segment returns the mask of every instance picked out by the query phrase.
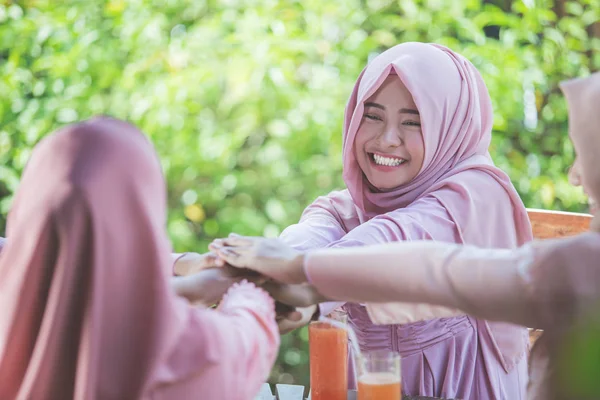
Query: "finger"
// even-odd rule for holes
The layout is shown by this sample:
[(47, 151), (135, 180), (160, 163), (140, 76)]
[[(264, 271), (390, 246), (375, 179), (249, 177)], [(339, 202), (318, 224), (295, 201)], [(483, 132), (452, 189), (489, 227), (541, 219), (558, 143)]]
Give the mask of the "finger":
[(213, 253), (207, 253), (204, 258), (203, 263), (203, 267), (219, 267), (224, 265), (224, 261), (220, 258), (219, 258), (217, 254)]
[(217, 239), (214, 239), (209, 245), (209, 246), (213, 245), (218, 247), (223, 245), (223, 239), (219, 239), (221, 238)]
[(295, 321), (285, 318), (278, 321), (277, 322), (280, 334), (285, 334), (302, 327), (309, 323), (311, 319), (307, 319), (304, 315), (299, 320)]
[(292, 312), (287, 314), (287, 319), (293, 322), (298, 322), (302, 320), (303, 316), (303, 314), (299, 311), (294, 311)]
[(277, 322), (279, 330), (279, 331), (281, 335), (289, 333), (303, 326), (302, 321), (291, 321), (287, 319), (282, 319), (278, 321)]
[(254, 247), (250, 246), (232, 246), (226, 245), (222, 247), (221, 246), (221, 250), (227, 250), (225, 249), (231, 250), (241, 255), (245, 255), (249, 254), (254, 251)]
[(287, 285), (274, 282), (267, 282), (262, 287), (276, 300), (282, 303), (295, 307), (306, 307), (314, 304), (303, 289), (294, 285)]
[(233, 258), (236, 267), (241, 268), (248, 268), (254, 270), (258, 269), (252, 266), (256, 265), (253, 249), (245, 247), (225, 247), (217, 251), (217, 254), (225, 261), (231, 263)]
[(223, 239), (223, 245), (228, 246), (234, 247), (245, 246), (250, 246), (254, 244), (254, 239), (249, 237), (237, 236), (232, 236), (234, 237), (229, 237), (225, 239)]
[(246, 268), (246, 260), (245, 262), (246, 257), (243, 256), (238, 252), (229, 248), (224, 248), (217, 251), (218, 256), (227, 263), (234, 267), (239, 268)]
[(286, 316), (296, 310), (295, 309), (295, 308), (283, 303), (276, 301), (275, 304), (275, 312), (276, 312), (278, 316)]
[(258, 275), (255, 276), (253, 275), (250, 276), (253, 281), (257, 286), (261, 286), (265, 284), (269, 279), (270, 278), (266, 277), (258, 272), (249, 270), (247, 270)]
[(222, 258), (221, 253), (224, 249), (222, 248), (211, 248), (209, 244), (209, 249), (215, 253), (215, 257), (214, 261), (210, 261), (215, 264), (215, 266), (221, 267), (225, 265), (226, 264), (226, 260)]
[(215, 266), (220, 267), (222, 267), (226, 265), (226, 261), (219, 257), (215, 260)]
[(241, 235), (232, 232), (232, 233), (229, 234), (228, 237), (241, 237)]
[(224, 254), (230, 254), (238, 257), (238, 259), (247, 261), (252, 259), (253, 249), (249, 247), (224, 247), (216, 251), (220, 258)]
[(223, 244), (222, 241), (217, 242), (215, 241), (208, 245), (209, 250), (213, 252), (215, 252), (218, 250), (223, 248)]
[(294, 323), (302, 321), (303, 315), (301, 312), (297, 311), (293, 311), (288, 313), (282, 314), (276, 314), (275, 320), (278, 322), (287, 321), (290, 323)]
[(241, 277), (246, 278), (257, 285), (261, 285), (265, 283), (268, 278), (265, 277), (258, 272), (250, 269), (237, 267), (228, 265), (221, 268), (226, 275), (230, 277)]

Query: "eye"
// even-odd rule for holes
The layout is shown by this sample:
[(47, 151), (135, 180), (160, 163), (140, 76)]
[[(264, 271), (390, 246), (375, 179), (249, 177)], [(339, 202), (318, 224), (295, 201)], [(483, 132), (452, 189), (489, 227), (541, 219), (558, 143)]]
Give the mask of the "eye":
[(368, 114), (368, 113), (364, 115), (365, 118), (371, 120), (378, 121), (382, 121), (382, 119), (378, 116), (374, 114)]
[(416, 121), (406, 121), (402, 123), (404, 124), (402, 125), (409, 126), (415, 126), (420, 127), (421, 125), (421, 123)]

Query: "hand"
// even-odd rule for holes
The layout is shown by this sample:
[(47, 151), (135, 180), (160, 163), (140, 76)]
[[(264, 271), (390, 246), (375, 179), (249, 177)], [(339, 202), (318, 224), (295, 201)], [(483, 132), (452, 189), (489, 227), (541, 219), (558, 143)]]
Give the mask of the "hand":
[(297, 315), (294, 315), (294, 318), (281, 318), (277, 320), (278, 325), (280, 334), (286, 334), (294, 330), (302, 327), (308, 324), (311, 320), (313, 316), (317, 309), (316, 304), (311, 306), (302, 308), (296, 308)]
[(298, 321), (303, 318), (303, 314), (294, 307), (287, 305), (277, 301), (275, 302), (276, 321), (288, 320), (293, 321)]
[(312, 285), (306, 284), (299, 284), (295, 285), (281, 284), (274, 282), (267, 282), (261, 286), (276, 300), (280, 307), (287, 307), (295, 311), (286, 314), (278, 313), (277, 321), (280, 334), (285, 334), (308, 324), (311, 320), (318, 307), (317, 303), (330, 300), (321, 296)]
[(223, 260), (219, 258), (216, 254), (209, 252), (204, 254), (192, 253), (186, 253), (178, 258), (174, 266), (174, 271), (176, 275), (181, 276), (191, 275), (208, 268), (219, 267), (223, 266), (224, 264)]
[(277, 301), (292, 307), (306, 307), (331, 300), (321, 295), (314, 286), (307, 284), (282, 284), (270, 281), (263, 284), (262, 287), (264, 289)]
[(209, 249), (215, 253), (226, 262), (235, 267), (251, 269), (263, 275), (284, 283), (302, 283), (307, 281), (304, 272), (304, 254), (290, 247), (278, 239), (272, 239), (257, 237), (245, 237), (231, 234), (227, 239), (218, 239), (209, 244)]
[(171, 278), (171, 285), (177, 295), (185, 298), (192, 303), (200, 303), (206, 306), (210, 306), (218, 302), (227, 291), (230, 286), (245, 279), (259, 284), (264, 282), (264, 278), (252, 271), (240, 269), (228, 266), (217, 268), (208, 268), (191, 275)]

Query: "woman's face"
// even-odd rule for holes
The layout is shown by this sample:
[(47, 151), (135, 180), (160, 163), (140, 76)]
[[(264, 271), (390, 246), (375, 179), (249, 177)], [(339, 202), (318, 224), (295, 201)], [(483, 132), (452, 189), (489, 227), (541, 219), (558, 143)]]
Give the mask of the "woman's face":
[(565, 82), (560, 85), (568, 102), (569, 114), (569, 135), (575, 148), (576, 156), (570, 175), (571, 182), (577, 186), (581, 185), (589, 197), (592, 214), (600, 211), (600, 166), (597, 161), (600, 154), (600, 116), (597, 111), (597, 105), (600, 98), (600, 73), (595, 73), (588, 77)]
[[(590, 208), (589, 212), (592, 214), (596, 214), (600, 210), (600, 206), (598, 202), (600, 198), (600, 174), (594, 171), (594, 167), (596, 170), (600, 167), (594, 162), (588, 161), (588, 166), (583, 165), (582, 159), (586, 158), (585, 156), (581, 157), (578, 154), (569, 172), (569, 181), (575, 186), (582, 186), (585, 193), (587, 195)], [(594, 147), (591, 142), (588, 146), (584, 146), (580, 151), (584, 153), (594, 153), (600, 156), (600, 148), (598, 148), (596, 152), (593, 149)], [(593, 159), (593, 154), (588, 155)]]
[(366, 100), (363, 118), (357, 132), (354, 149), (358, 164), (366, 177), (373, 186), (382, 191), (390, 190), (408, 183), (416, 177), (421, 169), (424, 158), (424, 145), (419, 112), (410, 92), (396, 75), (390, 75), (373, 95)]

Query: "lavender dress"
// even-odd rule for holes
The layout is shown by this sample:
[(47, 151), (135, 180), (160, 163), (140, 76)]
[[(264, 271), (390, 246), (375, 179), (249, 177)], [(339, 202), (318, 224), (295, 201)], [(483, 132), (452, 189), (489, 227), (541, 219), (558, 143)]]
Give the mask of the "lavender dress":
[[(451, 318), (443, 318), (402, 325), (376, 325), (372, 323), (365, 307), (357, 304), (347, 303), (344, 307), (348, 313), (350, 323), (358, 338), (361, 350), (374, 350), (387, 349), (399, 352), (402, 358), (402, 370), (403, 392), (410, 395), (480, 400), (487, 399), (501, 399), (514, 400), (525, 399), (527, 380), (527, 357), (523, 356), (509, 371), (505, 369), (495, 343), (488, 330), (485, 322), (465, 315)], [(349, 383), (351, 388), (355, 387), (354, 370), (351, 362), (349, 370)], [(523, 329), (524, 341), (527, 337), (527, 330)]]

